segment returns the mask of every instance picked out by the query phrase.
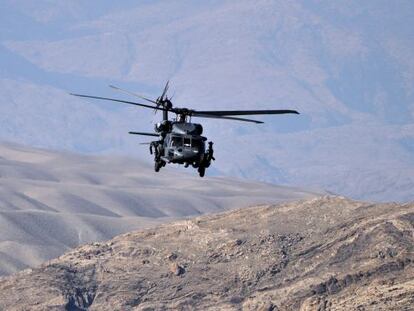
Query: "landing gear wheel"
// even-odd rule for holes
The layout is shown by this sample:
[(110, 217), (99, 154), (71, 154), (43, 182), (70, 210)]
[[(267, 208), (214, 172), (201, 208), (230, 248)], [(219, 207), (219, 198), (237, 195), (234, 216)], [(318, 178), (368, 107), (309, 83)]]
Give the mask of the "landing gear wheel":
[(205, 173), (205, 170), (206, 168), (202, 166), (201, 165), (198, 169), (199, 175), (200, 177), (204, 177)]
[(159, 172), (160, 168), (164, 166), (162, 162), (160, 161), (155, 161), (154, 166), (154, 168), (155, 172)]

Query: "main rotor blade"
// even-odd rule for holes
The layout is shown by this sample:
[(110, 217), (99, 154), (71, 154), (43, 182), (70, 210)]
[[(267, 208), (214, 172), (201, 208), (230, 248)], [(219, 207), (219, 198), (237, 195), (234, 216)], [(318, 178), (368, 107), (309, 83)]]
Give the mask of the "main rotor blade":
[(237, 121), (251, 122), (252, 123), (260, 124), (264, 123), (264, 122), (256, 120), (243, 118), (231, 117), (215, 115), (199, 113), (200, 112), (195, 112), (191, 114), (192, 117), (211, 118), (217, 119), (221, 119)]
[(277, 114), (298, 114), (300, 113), (295, 110), (236, 110), (232, 111), (194, 111), (197, 113), (208, 115), (222, 116), (243, 115), (256, 115)]
[(129, 132), (129, 134), (136, 135), (148, 136), (159, 137), (159, 134), (154, 133), (138, 132)]
[(168, 80), (164, 88), (163, 92), (161, 96), (161, 100), (163, 100), (165, 95), (166, 95), (167, 92), (169, 87), (169, 80)]
[(132, 105), (139, 106), (147, 108), (160, 110), (164, 111), (167, 110), (161, 107), (157, 107), (143, 104), (129, 101), (127, 101), (116, 99), (102, 97), (85, 95), (77, 94), (70, 93), (70, 95), (87, 98), (97, 99), (104, 100), (112, 101), (117, 102), (124, 103)]
[(134, 96), (147, 101), (152, 103), (157, 104), (157, 102), (155, 101), (140, 95), (129, 91), (127, 90), (122, 89), (113, 85), (110, 85), (108, 86), (118, 91), (123, 92), (130, 95)]

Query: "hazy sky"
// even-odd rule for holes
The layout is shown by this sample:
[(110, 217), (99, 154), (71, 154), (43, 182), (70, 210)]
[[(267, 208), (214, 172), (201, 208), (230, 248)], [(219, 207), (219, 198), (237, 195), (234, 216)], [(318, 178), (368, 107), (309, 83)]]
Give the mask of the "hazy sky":
[(205, 1), (133, 1), (62, 1), (0, 1), (0, 119), (2, 139), (32, 145), (92, 153), (111, 152), (128, 153), (150, 162), (149, 155), (139, 149), (137, 138), (126, 135), (127, 130), (152, 130), (152, 121), (157, 119), (152, 112), (106, 103), (99, 103), (72, 98), (66, 93), (76, 92), (127, 98), (110, 90), (106, 85), (113, 84), (154, 97), (158, 96), (166, 80), (170, 78), (176, 106), (207, 109), (291, 108), (301, 110), (301, 116), (263, 117), (267, 124), (260, 126), (220, 121), (203, 120), (208, 137), (216, 142), (217, 160), (210, 172), (305, 187), (319, 187), (358, 198), (385, 200), (413, 200), (414, 172), (414, 99), (412, 86), (414, 81), (414, 3), (410, 1)]

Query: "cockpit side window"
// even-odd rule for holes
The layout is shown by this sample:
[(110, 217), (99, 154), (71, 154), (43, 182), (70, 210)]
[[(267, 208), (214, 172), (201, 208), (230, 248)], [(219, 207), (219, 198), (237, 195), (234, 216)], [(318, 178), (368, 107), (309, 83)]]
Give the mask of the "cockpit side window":
[(202, 141), (199, 139), (192, 139), (192, 147), (199, 148), (203, 147), (202, 146)]
[(171, 138), (171, 147), (177, 147), (182, 146), (183, 141), (182, 138), (182, 137), (175, 136)]
[(168, 147), (170, 144), (170, 138), (168, 135), (164, 140), (163, 145), (164, 147)]

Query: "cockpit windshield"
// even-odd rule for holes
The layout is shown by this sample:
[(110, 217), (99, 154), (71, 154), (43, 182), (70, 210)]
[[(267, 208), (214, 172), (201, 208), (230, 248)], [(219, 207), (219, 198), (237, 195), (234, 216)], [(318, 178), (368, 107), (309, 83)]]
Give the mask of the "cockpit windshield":
[(169, 142), (170, 147), (180, 147), (195, 148), (200, 149), (200, 150), (204, 148), (204, 143), (202, 139), (200, 139), (192, 137), (172, 136), (170, 139), (170, 144)]
[(183, 142), (183, 141), (182, 137), (174, 136), (171, 139), (171, 147), (178, 147), (182, 146)]

